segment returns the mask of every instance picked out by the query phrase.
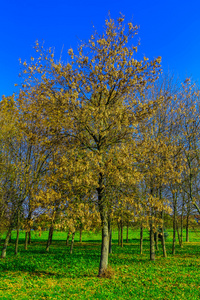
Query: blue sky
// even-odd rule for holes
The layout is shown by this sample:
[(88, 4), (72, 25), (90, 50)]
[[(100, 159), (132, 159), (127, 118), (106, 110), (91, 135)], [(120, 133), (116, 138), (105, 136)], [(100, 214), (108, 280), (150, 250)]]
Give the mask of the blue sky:
[(96, 1), (92, 0), (77, 1), (59, 0), (54, 1), (50, 0), (5, 0), (0, 0), (0, 95), (10, 95), (16, 90), (14, 84), (19, 82), (18, 73), (20, 72), (19, 59), (28, 60), (34, 55), (33, 47), (36, 40), (43, 42), (45, 47), (55, 47), (56, 54), (59, 55), (63, 47), (63, 58), (69, 48), (77, 49), (76, 48), (80, 39), (87, 41), (93, 32), (93, 24), (98, 32), (102, 32), (105, 21), (109, 10), (112, 18), (118, 18), (120, 12), (125, 15), (125, 19), (127, 23), (132, 20), (134, 24), (140, 25), (139, 33), (137, 37), (140, 41), (139, 53), (152, 59), (158, 56), (162, 56), (162, 65), (165, 73), (169, 71), (177, 76), (182, 80), (186, 77), (192, 77), (193, 80), (200, 82), (200, 0), (194, 0), (187, 1), (181, 0), (137, 0), (117, 0), (113, 1), (109, 0)]

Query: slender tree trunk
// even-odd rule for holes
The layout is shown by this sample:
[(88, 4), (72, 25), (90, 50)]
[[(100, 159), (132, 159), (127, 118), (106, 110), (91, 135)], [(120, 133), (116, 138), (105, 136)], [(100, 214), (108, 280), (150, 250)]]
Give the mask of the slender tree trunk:
[(143, 252), (143, 226), (141, 222), (140, 233), (140, 254), (144, 253)]
[[(164, 212), (162, 209), (161, 216), (162, 221), (161, 232), (161, 241), (163, 252), (163, 257), (165, 258), (167, 257), (166, 246), (165, 242), (164, 227)], [(160, 186), (159, 189), (159, 199), (162, 200), (162, 186)]]
[(155, 236), (155, 242), (156, 250), (158, 251), (159, 250), (158, 243), (158, 232), (156, 229)]
[(80, 237), (79, 242), (82, 243), (82, 229), (80, 229)]
[(178, 223), (176, 220), (176, 228), (179, 242), (179, 246), (181, 247), (181, 239), (179, 231)]
[(17, 216), (17, 234), (15, 244), (15, 255), (17, 255), (18, 251), (19, 240), (19, 236), (20, 222), (20, 211), (18, 211)]
[(49, 229), (49, 233), (46, 247), (46, 251), (49, 252), (49, 249), (52, 242), (53, 232), (54, 228), (54, 224), (52, 223)]
[[(157, 252), (159, 250), (158, 243), (158, 230), (156, 227), (156, 230), (154, 234), (154, 239), (155, 237), (154, 241), (155, 239), (155, 247)], [(158, 191), (157, 189), (156, 195), (158, 198)], [(157, 215), (157, 212), (155, 212), (155, 219)]]
[(154, 234), (152, 220), (150, 222), (150, 260), (153, 261), (155, 260), (155, 247)]
[(182, 197), (182, 203), (181, 218), (181, 247), (183, 247), (183, 219), (184, 211), (185, 199), (185, 195), (183, 192)]
[(164, 213), (162, 210), (161, 217), (163, 221), (163, 223), (161, 229), (161, 235), (162, 233), (161, 240), (163, 252), (163, 257), (165, 257), (166, 259), (167, 255), (165, 242), (164, 227)]
[(9, 243), (12, 243), (12, 234), (11, 234), (9, 239)]
[(129, 237), (129, 224), (127, 222), (127, 226), (126, 237), (126, 243), (128, 243)]
[(24, 247), (26, 251), (28, 247), (28, 232), (26, 230), (25, 235), (25, 244)]
[(70, 232), (69, 230), (68, 233), (66, 241), (66, 246), (70, 245), (69, 244)]
[(7, 233), (6, 238), (4, 242), (3, 249), (2, 248), (1, 258), (5, 258), (6, 256), (6, 252), (9, 241), (13, 227), (14, 226), (10, 226)]
[(28, 233), (28, 243), (30, 246), (31, 243), (31, 227)]
[(98, 202), (99, 210), (101, 218), (102, 232), (102, 237), (101, 254), (98, 277), (99, 276), (100, 278), (107, 269), (108, 263), (109, 245), (109, 241), (108, 222), (108, 211), (106, 205), (106, 203), (104, 203), (103, 194), (103, 176), (101, 172), (99, 175), (99, 187), (97, 188), (98, 196)]
[(121, 243), (121, 239), (120, 228), (120, 223), (118, 221), (118, 247)]
[[(153, 222), (154, 210), (152, 207), (151, 211), (150, 222), (149, 226), (150, 224), (150, 260), (153, 261), (155, 260), (155, 246), (154, 233)], [(153, 188), (150, 189), (150, 193), (153, 197)]]
[(189, 214), (188, 212), (186, 219), (186, 242), (189, 242)]
[(74, 242), (75, 232), (73, 232), (72, 235), (71, 245), (70, 250), (70, 254), (74, 253), (73, 252), (73, 250)]
[(17, 228), (17, 233), (15, 245), (15, 255), (17, 255), (18, 251), (19, 237), (19, 225)]
[(109, 254), (113, 253), (112, 252), (112, 229), (110, 230), (109, 239)]
[(181, 247), (183, 247), (183, 212), (182, 210), (181, 217), (181, 232), (180, 236), (181, 242)]
[(121, 247), (123, 247), (123, 221), (121, 219)]
[(177, 200), (175, 196), (175, 194), (173, 194), (173, 201), (174, 207), (173, 222), (173, 238), (172, 251), (173, 256), (175, 253), (176, 235), (176, 216), (177, 204)]
[(108, 225), (109, 239), (109, 254), (113, 253), (112, 252), (112, 230), (110, 216), (108, 219)]

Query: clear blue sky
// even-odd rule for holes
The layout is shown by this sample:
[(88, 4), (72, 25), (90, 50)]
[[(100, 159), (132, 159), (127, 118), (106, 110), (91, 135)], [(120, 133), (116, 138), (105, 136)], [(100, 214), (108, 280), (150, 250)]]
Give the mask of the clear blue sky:
[(55, 47), (55, 50), (58, 55), (64, 45), (63, 53), (65, 58), (65, 53), (71, 47), (75, 49), (78, 43), (78, 39), (87, 40), (93, 32), (93, 25), (101, 33), (109, 10), (112, 18), (117, 18), (120, 12), (125, 15), (126, 22), (132, 21), (140, 27), (138, 37), (141, 44), (139, 51), (141, 55), (145, 55), (151, 59), (158, 56), (162, 56), (162, 65), (165, 73), (169, 70), (182, 80), (186, 77), (190, 76), (196, 81), (200, 82), (200, 0), (139, 0), (114, 0), (116, 1), (106, 0), (99, 1), (91, 0), (78, 1), (60, 0), (0, 0), (0, 95), (11, 95), (15, 90), (14, 83), (19, 83), (18, 74), (20, 70), (18, 58), (29, 60), (32, 54), (34, 57), (33, 47), (36, 40), (40, 42), (45, 42), (45, 47)]

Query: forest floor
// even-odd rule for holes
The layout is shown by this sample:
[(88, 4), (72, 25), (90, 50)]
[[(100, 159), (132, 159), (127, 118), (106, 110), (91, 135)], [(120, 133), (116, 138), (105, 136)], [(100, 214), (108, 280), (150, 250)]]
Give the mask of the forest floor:
[(12, 232), (12, 241), (9, 245), (6, 259), (0, 259), (0, 299), (30, 300), (49, 299), (127, 299), (164, 299), (168, 300), (175, 299), (200, 299), (200, 230), (197, 232), (190, 232), (190, 243), (183, 242), (183, 249), (177, 243), (175, 256), (171, 256), (172, 240), (172, 231), (168, 230), (167, 247), (168, 257), (163, 259), (161, 245), (159, 242), (159, 249), (156, 253), (156, 260), (153, 262), (149, 261), (149, 247), (148, 232), (144, 233), (144, 251), (143, 255), (139, 255), (139, 230), (130, 230), (128, 243), (124, 242), (124, 248), (118, 246), (117, 239), (117, 231), (113, 235), (113, 245), (112, 249), (113, 253), (109, 255), (109, 266), (110, 278), (97, 278), (100, 256), (101, 241), (100, 234), (89, 233), (83, 233), (82, 243), (78, 242), (79, 238), (79, 233), (75, 237), (74, 253), (70, 255), (70, 247), (66, 245), (66, 233), (62, 232), (55, 232), (53, 238), (49, 253), (45, 253), (45, 248), (48, 232), (42, 232), (41, 236), (32, 232), (32, 242), (27, 251), (24, 250), (24, 232), (20, 232), (20, 236), (19, 253), (15, 257), (14, 252), (14, 240), (16, 233)]

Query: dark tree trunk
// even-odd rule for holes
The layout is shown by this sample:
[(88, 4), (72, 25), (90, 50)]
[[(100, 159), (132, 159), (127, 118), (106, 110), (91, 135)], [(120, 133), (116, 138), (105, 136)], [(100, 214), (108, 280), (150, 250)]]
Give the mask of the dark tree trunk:
[(186, 221), (186, 242), (189, 242), (189, 214), (187, 214)]
[(123, 247), (123, 221), (121, 219), (121, 247)]
[(180, 248), (182, 244), (181, 243), (181, 239), (179, 231), (178, 222), (177, 220), (176, 223), (176, 228), (179, 242)]
[(155, 260), (155, 247), (154, 234), (152, 220), (150, 222), (150, 260), (153, 261)]
[(129, 224), (127, 222), (127, 226), (126, 237), (126, 243), (128, 243), (129, 237)]
[(141, 223), (140, 232), (140, 254), (144, 253), (143, 252), (143, 226)]
[(68, 233), (66, 241), (66, 245), (68, 246), (69, 245), (70, 231), (68, 231)]
[(164, 229), (164, 213), (162, 210), (161, 217), (163, 221), (163, 223), (161, 229), (162, 232), (161, 236), (161, 240), (163, 252), (163, 257), (165, 257), (166, 259), (167, 255), (165, 242)]
[(6, 256), (6, 252), (9, 241), (13, 227), (14, 226), (10, 226), (7, 233), (6, 238), (4, 242), (3, 248), (2, 251), (1, 258), (5, 258)]
[[(150, 224), (150, 260), (153, 261), (155, 260), (155, 245), (154, 234), (153, 221), (153, 217), (155, 213), (154, 214), (154, 210), (152, 207), (151, 211), (150, 222), (149, 226)], [(150, 189), (150, 193), (153, 197), (153, 188)]]
[[(31, 242), (31, 227), (30, 223), (32, 215), (32, 212), (30, 206), (29, 208), (29, 212), (27, 220), (27, 226), (28, 238), (27, 242), (30, 246)], [(29, 200), (29, 205), (30, 203), (30, 198)]]
[(181, 218), (181, 247), (183, 247), (183, 221), (184, 211), (185, 199), (185, 195), (183, 192), (182, 197), (182, 203)]
[(80, 229), (80, 235), (79, 242), (82, 243), (82, 229)]
[(74, 253), (73, 252), (73, 250), (74, 242), (75, 232), (73, 232), (72, 235), (71, 245), (70, 250), (70, 254)]
[(158, 232), (156, 229), (155, 236), (155, 242), (156, 250), (158, 251), (159, 250), (158, 243)]
[(181, 217), (181, 232), (180, 236), (181, 242), (181, 247), (183, 247), (183, 212), (182, 210)]
[(52, 223), (49, 229), (49, 233), (47, 242), (46, 251), (49, 252), (49, 249), (52, 242), (53, 232), (54, 228), (54, 224)]
[(113, 253), (112, 252), (112, 230), (110, 216), (108, 219), (108, 225), (109, 239), (109, 254)]
[(31, 227), (28, 233), (28, 243), (30, 246), (31, 243)]
[[(166, 246), (165, 242), (164, 227), (164, 212), (162, 209), (161, 216), (162, 221), (161, 232), (161, 241), (163, 253), (163, 257), (165, 258), (167, 257)], [(162, 200), (162, 186), (160, 186), (159, 189), (159, 199)]]
[(26, 251), (28, 247), (28, 232), (26, 230), (25, 235), (25, 244), (24, 247)]
[(172, 251), (173, 256), (175, 253), (176, 235), (176, 218), (177, 204), (177, 200), (175, 196), (175, 194), (173, 194), (173, 204), (174, 208), (173, 217), (173, 238)]
[(112, 229), (110, 230), (109, 239), (109, 254), (113, 253), (112, 252)]
[(10, 243), (12, 243), (12, 235), (10, 235), (9, 242)]
[(120, 227), (120, 223), (118, 221), (118, 245), (122, 244), (121, 243), (121, 237), (120, 230), (121, 232)]
[(15, 245), (15, 255), (17, 255), (18, 251), (19, 237), (19, 227), (18, 225), (17, 232), (17, 233)]

